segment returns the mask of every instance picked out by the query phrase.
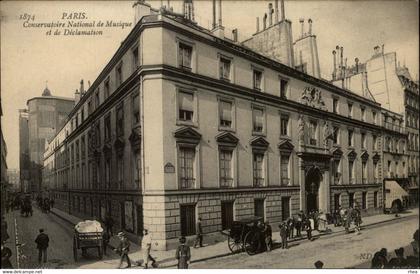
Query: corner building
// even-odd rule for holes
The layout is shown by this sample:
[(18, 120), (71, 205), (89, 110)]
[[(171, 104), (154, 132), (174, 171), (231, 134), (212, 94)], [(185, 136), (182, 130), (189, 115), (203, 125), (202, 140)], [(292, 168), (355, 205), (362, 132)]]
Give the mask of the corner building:
[(348, 207), (358, 203), (366, 215), (380, 212), (382, 205), (382, 132), (381, 105), (372, 100), (335, 86), (328, 81), (313, 77), (298, 69), (277, 62), (243, 46), (236, 41), (225, 38), (221, 27), (214, 32), (202, 28), (192, 21), (164, 9), (157, 11), (144, 2), (137, 2), (134, 7), (139, 21), (92, 85), (82, 97), (70, 115), (67, 123), (51, 141), (45, 152), (44, 175), (59, 208), (78, 216), (104, 218), (107, 213), (114, 217), (117, 229), (125, 229), (132, 238), (139, 237), (144, 226), (153, 234), (154, 249), (173, 249), (181, 235), (191, 236), (195, 234), (195, 224), (199, 215), (203, 221), (203, 229), (207, 239), (220, 237), (220, 230), (228, 228), (233, 220), (253, 215), (262, 216), (276, 228), (279, 222), (298, 212), (316, 210), (331, 212), (339, 206)]

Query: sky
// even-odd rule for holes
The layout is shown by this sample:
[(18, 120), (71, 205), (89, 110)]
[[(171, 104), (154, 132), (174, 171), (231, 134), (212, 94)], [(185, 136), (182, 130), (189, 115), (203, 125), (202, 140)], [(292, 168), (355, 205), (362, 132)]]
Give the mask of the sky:
[[(41, 95), (46, 85), (55, 96), (73, 97), (81, 79), (93, 82), (132, 28), (103, 28), (103, 35), (93, 36), (62, 36), (46, 35), (48, 29), (38, 28), (24, 28), (21, 16), (28, 14), (35, 17), (34, 22), (51, 22), (62, 21), (63, 14), (84, 13), (85, 22), (111, 20), (118, 22), (132, 22), (134, 17), (132, 6), (134, 1), (13, 1), (1, 1), (0, 5), (1, 27), (1, 102), (3, 110), (2, 129), (8, 149), (7, 163), (9, 168), (19, 168), (19, 143), (18, 110), (25, 108), (28, 99)], [(355, 56), (362, 62), (370, 58), (376, 45), (385, 45), (385, 52), (396, 52), (401, 65), (406, 64), (414, 78), (419, 74), (419, 24), (418, 1), (349, 1), (285, 0), (285, 15), (292, 23), (294, 40), (300, 36), (299, 18), (305, 18), (305, 31), (307, 31), (307, 19), (312, 18), (312, 32), (316, 35), (322, 78), (330, 79), (332, 69), (332, 51), (336, 45), (344, 46), (344, 56), (348, 58), (348, 65), (353, 65)], [(260, 17), (260, 24), (270, 2), (274, 4), (274, 0), (234, 1), (222, 0), (222, 20), (227, 32), (237, 27), (240, 41), (252, 35), (256, 30), (256, 17)], [(200, 25), (207, 28), (211, 26), (212, 14), (212, 0), (194, 0), (196, 20)], [(169, 0), (175, 12), (181, 12), (182, 1)], [(156, 8), (163, 4), (167, 4), (167, 0), (146, 1)]]

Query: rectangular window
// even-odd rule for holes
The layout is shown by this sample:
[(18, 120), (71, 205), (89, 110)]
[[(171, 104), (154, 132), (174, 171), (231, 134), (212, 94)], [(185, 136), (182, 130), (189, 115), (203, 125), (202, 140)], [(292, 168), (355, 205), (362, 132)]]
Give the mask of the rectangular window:
[(232, 187), (233, 185), (232, 158), (232, 154), (233, 154), (231, 150), (220, 150), (219, 157), (219, 163), (220, 183), (220, 187)]
[(387, 169), (388, 173), (388, 176), (391, 177), (392, 177), (391, 172), (391, 161), (388, 161)]
[(361, 121), (365, 121), (365, 109), (363, 106), (361, 109)]
[(134, 47), (136, 48), (132, 49), (133, 63), (133, 71), (134, 71), (138, 68), (139, 64), (139, 54), (138, 47)]
[(289, 119), (289, 116), (287, 115), (282, 114), (281, 117), (281, 126), (280, 124), (281, 130), (281, 136), (288, 136)]
[(264, 219), (265, 214), (264, 203), (264, 199), (255, 199), (254, 202), (254, 215), (258, 217), (262, 217)]
[(317, 129), (317, 123), (318, 122), (311, 120), (309, 124), (309, 131), (310, 141), (310, 145), (317, 145), (317, 134), (318, 136)]
[(338, 113), (338, 108), (339, 100), (337, 98), (333, 98), (333, 113), (337, 113), (336, 114)]
[(86, 150), (85, 136), (82, 136), (81, 139), (81, 158), (84, 159), (86, 155), (85, 156)]
[(104, 135), (105, 141), (110, 141), (111, 137), (111, 118), (109, 113), (105, 118), (104, 123), (105, 128), (104, 128), (105, 130)]
[(132, 100), (132, 104), (133, 112), (132, 110), (133, 116), (133, 125), (138, 125), (140, 122), (140, 110), (139, 93), (137, 92), (133, 95)]
[(81, 125), (84, 121), (84, 106), (82, 106), (81, 113)]
[(233, 224), (234, 216), (233, 205), (233, 201), (221, 201), (221, 212), (222, 226), (222, 230), (225, 230), (231, 228), (232, 222)]
[(353, 146), (353, 130), (348, 130), (348, 146)]
[(220, 79), (225, 80), (230, 80), (231, 68), (231, 60), (230, 60), (226, 58), (221, 57), (219, 63), (220, 66), (219, 71)]
[(373, 124), (376, 124), (377, 120), (376, 122), (377, 119), (377, 115), (376, 112), (373, 111), (372, 114)]
[(181, 231), (181, 235), (186, 236), (194, 235), (195, 234), (196, 224), (195, 215), (196, 217), (195, 210), (195, 205), (180, 205), (180, 215)]
[(362, 209), (366, 209), (367, 207), (367, 192), (362, 192)]
[(374, 167), (374, 180), (376, 184), (377, 182), (379, 173), (378, 175), (378, 163), (376, 162), (373, 163)]
[(99, 107), (100, 103), (99, 92), (99, 88), (98, 88), (95, 93), (95, 109)]
[(281, 169), (280, 167), (281, 173), (281, 183), (284, 187), (285, 186), (289, 185), (290, 181), (289, 168), (289, 163), (290, 155), (282, 154), (281, 156), (280, 154), (280, 159)]
[(110, 82), (109, 77), (106, 81), (105, 79), (104, 86), (104, 97), (105, 99), (109, 97), (110, 93)]
[(349, 103), (348, 104), (348, 117), (352, 117), (353, 115), (353, 104)]
[(257, 108), (253, 108), (252, 113), (253, 111), (253, 132), (257, 132), (262, 133), (264, 129), (264, 110), (262, 109)]
[(77, 161), (81, 160), (79, 159), (80, 153), (79, 146), (79, 142), (77, 139), (75, 147), (76, 162)]
[(122, 84), (123, 80), (122, 73), (122, 66), (123, 64), (121, 63), (117, 66), (116, 71), (116, 87), (118, 87)]
[(351, 160), (349, 160), (349, 183), (352, 184), (354, 183), (354, 162)]
[(179, 57), (178, 55), (179, 62), (179, 66), (182, 68), (192, 69), (191, 63), (192, 57), (192, 47), (188, 45), (181, 43), (179, 43)]
[(361, 145), (362, 149), (366, 149), (366, 135), (365, 133), (361, 133)]
[(339, 209), (340, 205), (340, 195), (341, 194), (338, 193), (334, 194), (334, 209), (337, 210)]
[(264, 166), (264, 154), (260, 152), (254, 152), (253, 155), (253, 183), (254, 187), (260, 187), (264, 186), (264, 173), (265, 175)]
[(222, 99), (219, 103), (219, 108), (220, 122), (220, 126), (223, 127), (231, 128), (232, 126), (232, 103), (227, 101), (222, 101)]
[(372, 137), (373, 141), (372, 139), (372, 150), (376, 151), (377, 149), (377, 137), (378, 136), (374, 135)]
[(106, 188), (110, 188), (111, 169), (111, 160), (112, 159), (109, 158), (105, 159), (105, 182)]
[(183, 189), (187, 189), (194, 188), (195, 184), (194, 168), (195, 156), (195, 150), (194, 148), (186, 147), (180, 147), (179, 150), (179, 165), (180, 171), (179, 169), (180, 177), (180, 188)]
[(353, 209), (354, 205), (354, 193), (349, 193), (349, 207), (352, 207)]
[(92, 112), (92, 102), (91, 98), (88, 102), (88, 114), (89, 116)]
[(284, 79), (280, 79), (280, 96), (283, 98), (287, 98), (287, 91), (288, 85), (288, 81)]
[(377, 208), (378, 206), (378, 191), (375, 191), (374, 194), (374, 207)]
[(290, 197), (283, 197), (281, 198), (282, 212), (282, 221), (283, 221), (287, 220), (290, 216)]
[(123, 104), (121, 104), (117, 107), (116, 114), (116, 132), (117, 136), (123, 136), (124, 134), (124, 119)]
[(189, 93), (181, 92), (179, 92), (179, 120), (184, 121), (193, 121), (194, 108), (193, 104), (194, 100), (193, 94)]
[(262, 87), (262, 71), (256, 70), (254, 68), (253, 73), (253, 88), (256, 90), (261, 91)]
[(335, 144), (339, 144), (339, 127), (335, 126), (333, 128), (333, 143)]
[(334, 160), (333, 163), (334, 180), (335, 185), (336, 184), (340, 184), (341, 179), (340, 164), (340, 160), (338, 159), (339, 160)]
[(367, 162), (363, 161), (362, 164), (362, 183), (365, 184), (367, 183)]
[(124, 159), (123, 155), (118, 155), (117, 158), (117, 179), (119, 188), (121, 189), (122, 187), (123, 182), (124, 178)]

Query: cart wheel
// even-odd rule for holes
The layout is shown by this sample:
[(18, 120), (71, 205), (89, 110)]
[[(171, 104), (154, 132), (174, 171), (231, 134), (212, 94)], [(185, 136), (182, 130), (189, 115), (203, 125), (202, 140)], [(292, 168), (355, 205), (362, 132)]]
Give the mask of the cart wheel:
[(75, 237), (74, 236), (73, 243), (73, 251), (74, 261), (77, 262), (77, 242)]
[(98, 255), (100, 260), (104, 259), (103, 258), (103, 249), (100, 245), (98, 248)]
[(231, 252), (234, 253), (239, 253), (239, 252), (243, 251), (243, 246), (241, 241), (238, 236), (237, 238), (228, 237), (228, 246)]
[(249, 254), (247, 255), (253, 255), (257, 253), (258, 252), (259, 244), (260, 238), (259, 240), (258, 234), (253, 231), (249, 231), (246, 235), (243, 243), (245, 251)]

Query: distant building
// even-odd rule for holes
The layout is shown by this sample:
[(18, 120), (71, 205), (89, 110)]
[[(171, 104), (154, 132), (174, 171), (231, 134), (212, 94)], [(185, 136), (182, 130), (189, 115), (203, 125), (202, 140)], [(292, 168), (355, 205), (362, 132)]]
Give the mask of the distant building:
[(28, 109), (20, 109), (19, 112), (19, 156), (20, 178), (20, 182), (21, 192), (25, 193), (29, 192), (30, 186), (29, 187), (30, 177), (30, 170), (29, 145), (29, 131), (28, 122), (29, 124), (28, 115)]
[(2, 129), (1, 127), (3, 123), (3, 114), (2, 110), (1, 99), (0, 100), (0, 121), (1, 119), (0, 126), (0, 148), (1, 156), (0, 154), (1, 159), (0, 164), (0, 170), (1, 176), (0, 180), (1, 210), (2, 217), (5, 211), (5, 207), (8, 196), (8, 190), (9, 192), (7, 177), (7, 170), (8, 168), (6, 160), (7, 154), (7, 148), (6, 144), (4, 140)]
[[(118, 229), (124, 229), (130, 237), (140, 237), (145, 226), (153, 233), (154, 248), (167, 249), (177, 244), (178, 236), (194, 236), (197, 217), (202, 217), (204, 231), (210, 239), (220, 237), (220, 230), (228, 228), (233, 220), (254, 215), (262, 217), (275, 225), (302, 210), (306, 212), (317, 210), (328, 213), (342, 207), (359, 206), (364, 215), (379, 213), (383, 207), (383, 179), (390, 175), (386, 161), (392, 159), (389, 169), (393, 176), (406, 176), (407, 156), (404, 147), (407, 138), (401, 113), (382, 108), (365, 87), (366, 78), (360, 77), (360, 93), (320, 78), (316, 41), (309, 22), (309, 31), (293, 42), (291, 35), (291, 22), (285, 19), (283, 7), (279, 16), (277, 0), (263, 21), (263, 28), (243, 43), (226, 37), (220, 16), (217, 22), (214, 16), (213, 30), (202, 29), (194, 20), (193, 0), (185, 0), (183, 15), (164, 8), (156, 10), (142, 0), (134, 4), (136, 25), (91, 86), (80, 98), (65, 124), (49, 142), (44, 154), (43, 178), (59, 208), (79, 217), (103, 219), (108, 215), (112, 216)], [(399, 151), (384, 145), (390, 138)]]
[[(71, 98), (53, 96), (48, 88), (45, 88), (41, 96), (32, 98), (27, 101), (27, 119), (26, 116), (26, 111), (20, 111), (20, 117), (19, 121), (20, 131), (20, 158), (20, 162), (23, 166), (21, 167), (24, 185), (23, 186), (27, 192), (39, 192), (43, 190), (41, 185), (42, 177), (41, 169), (43, 164), (43, 154), (47, 141), (56, 134), (56, 133), (62, 126), (66, 120), (69, 113), (73, 109), (75, 100)], [(28, 143), (26, 143), (26, 135), (28, 132)], [(27, 156), (29, 156), (29, 166), (27, 160)], [(26, 126), (25, 120), (28, 121)]]
[(8, 182), (10, 186), (11, 190), (15, 192), (20, 191), (20, 175), (19, 170), (15, 169), (8, 169), (7, 172)]

